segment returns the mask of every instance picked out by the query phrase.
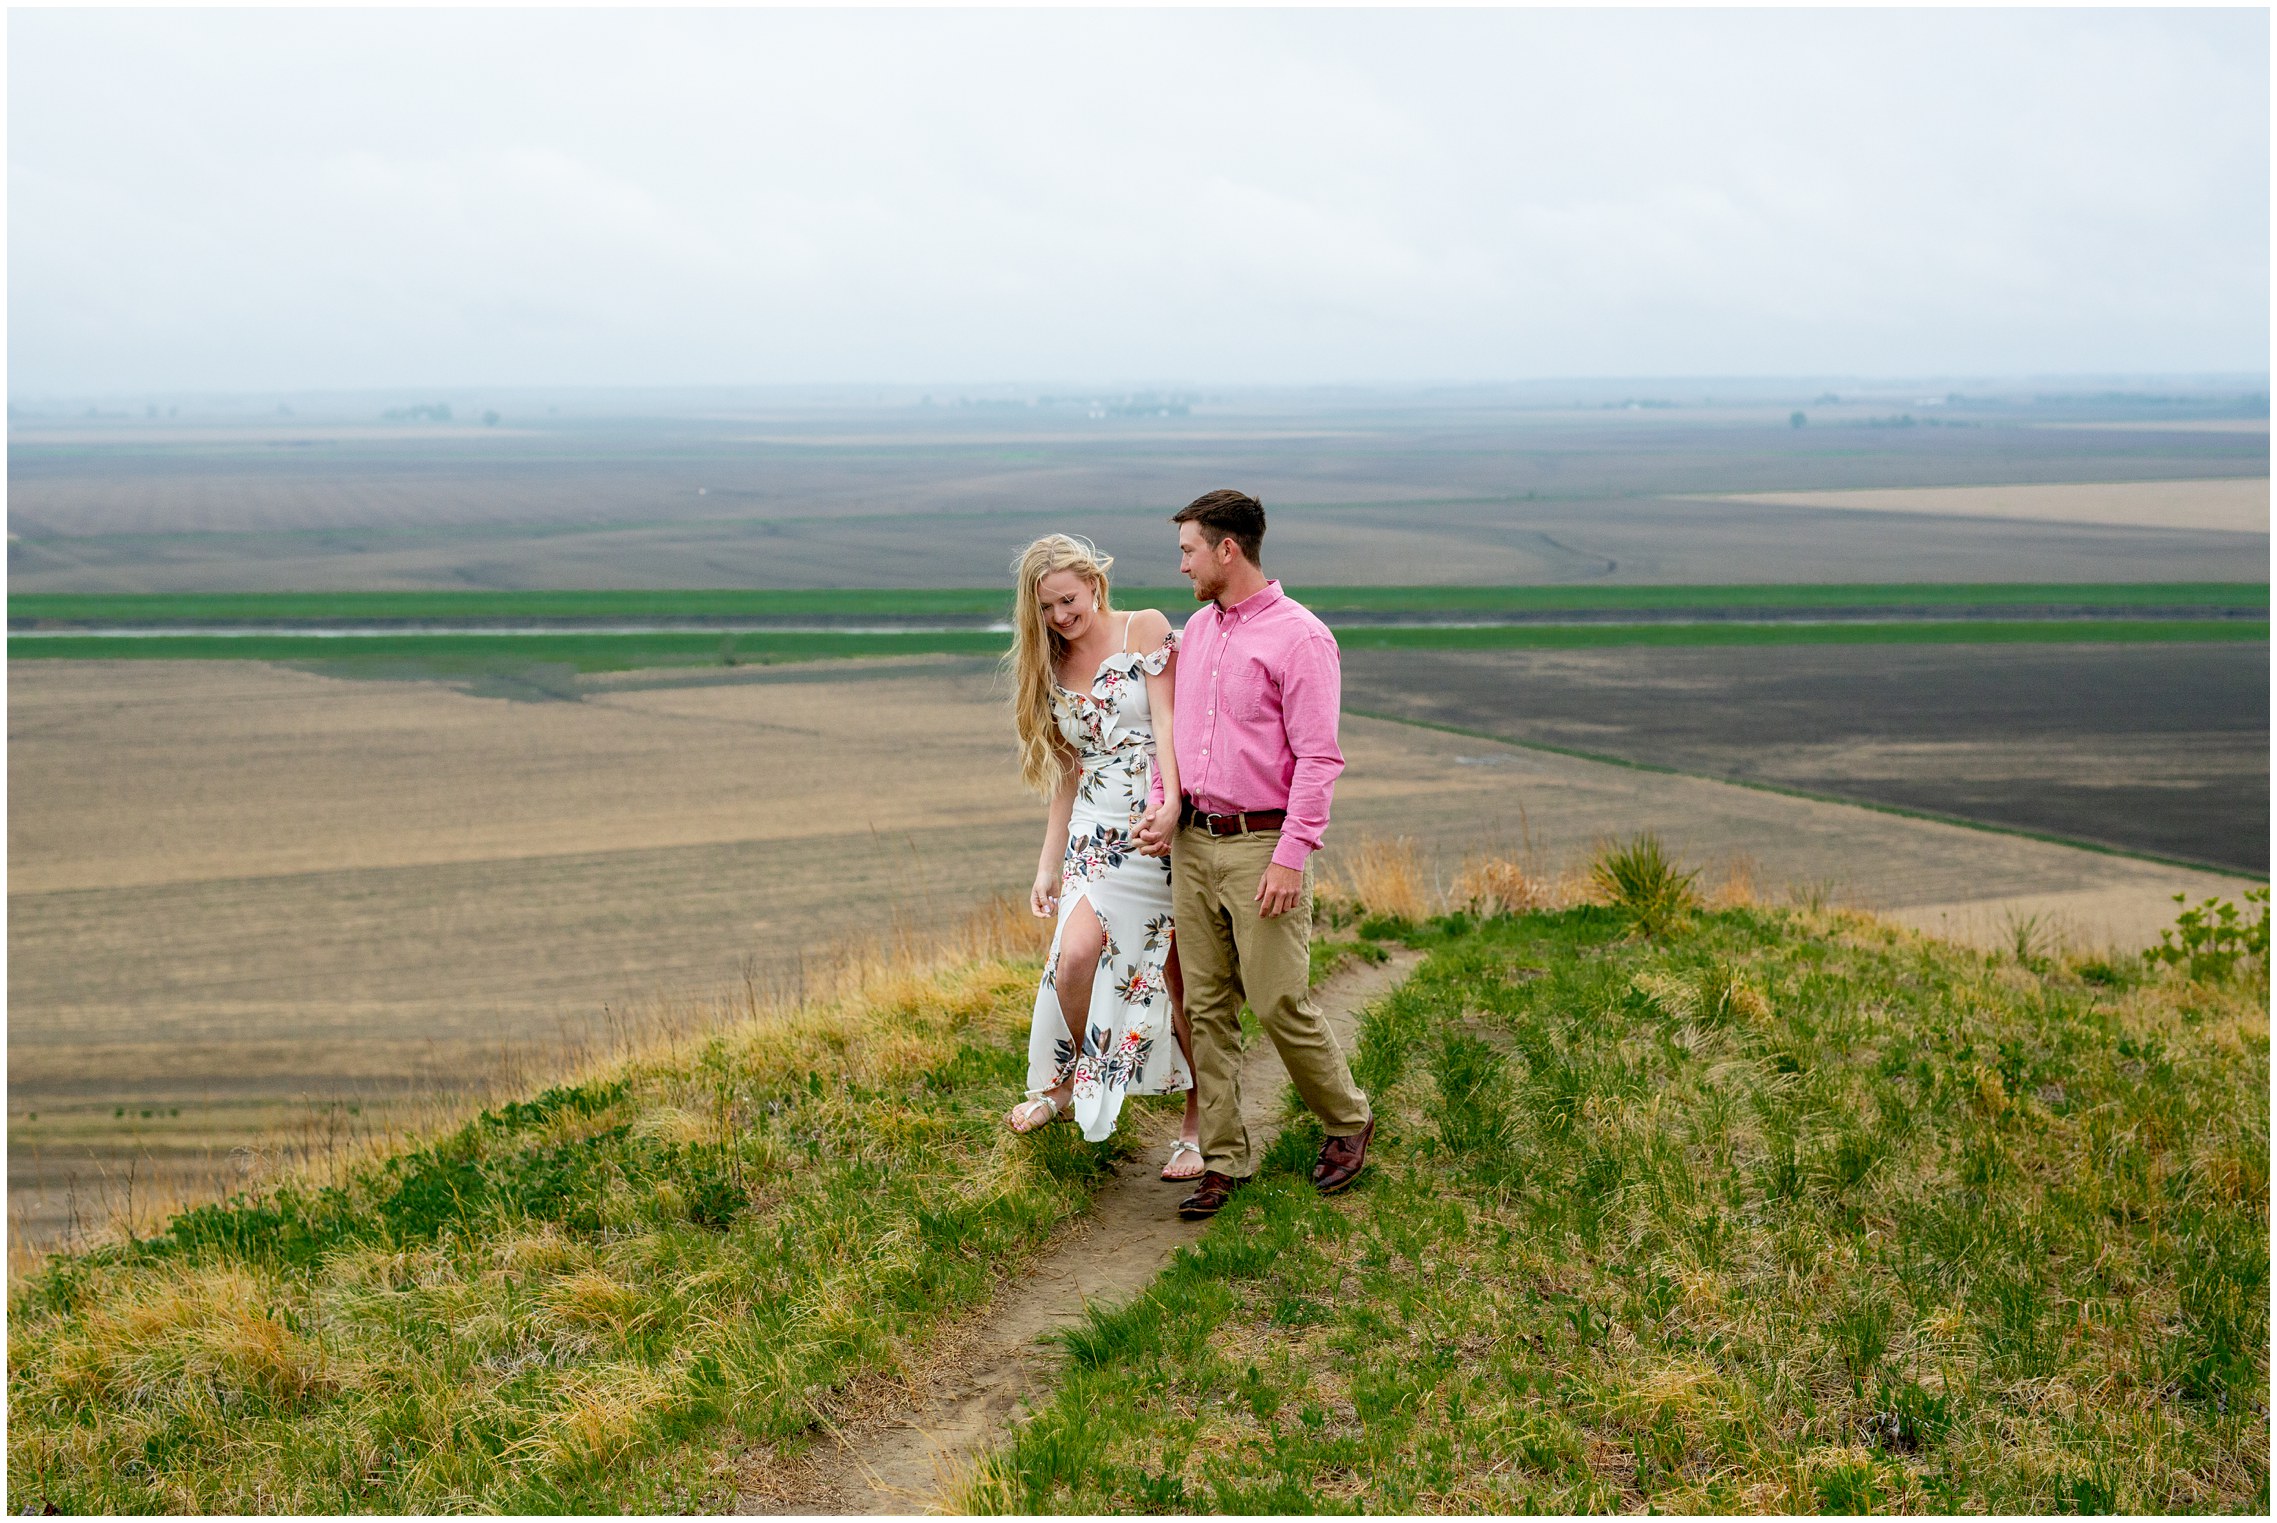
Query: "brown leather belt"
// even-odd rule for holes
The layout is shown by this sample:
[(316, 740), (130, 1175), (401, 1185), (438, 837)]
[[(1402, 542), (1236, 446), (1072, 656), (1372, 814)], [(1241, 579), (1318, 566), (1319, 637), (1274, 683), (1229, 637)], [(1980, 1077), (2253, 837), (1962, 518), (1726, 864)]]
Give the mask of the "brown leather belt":
[(1254, 810), (1222, 814), (1210, 814), (1197, 810), (1189, 799), (1181, 799), (1180, 826), (1198, 828), (1215, 838), (1281, 828), (1286, 818), (1284, 809)]

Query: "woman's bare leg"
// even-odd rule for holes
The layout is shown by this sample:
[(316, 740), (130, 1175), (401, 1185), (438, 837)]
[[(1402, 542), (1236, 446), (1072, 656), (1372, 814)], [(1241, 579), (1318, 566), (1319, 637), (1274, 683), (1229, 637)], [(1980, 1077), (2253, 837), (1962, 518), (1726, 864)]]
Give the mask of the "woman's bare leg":
[[(1070, 907), (1060, 934), (1054, 985), (1073, 1054), (1081, 1054), (1084, 1030), (1088, 1022), (1092, 991), (1105, 943), (1104, 928), (1087, 899)], [(1064, 1112), (1073, 1097), (1073, 1064), (1056, 1085), (1043, 1092)], [(1028, 1103), (1014, 1107), (1014, 1119)], [(1033, 1129), (1016, 1121), (1016, 1130)]]

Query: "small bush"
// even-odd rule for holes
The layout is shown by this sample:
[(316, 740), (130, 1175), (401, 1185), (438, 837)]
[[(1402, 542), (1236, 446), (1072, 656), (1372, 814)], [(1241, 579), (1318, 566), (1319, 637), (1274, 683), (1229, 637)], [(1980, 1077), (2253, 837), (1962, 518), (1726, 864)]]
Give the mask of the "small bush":
[(1693, 886), (1698, 869), (1679, 869), (1666, 853), (1656, 833), (1644, 832), (1619, 845), (1609, 844), (1599, 850), (1588, 871), (1592, 885), (1614, 911), (1628, 921), (1635, 932), (1647, 937), (1663, 937), (1680, 926), (1700, 905)]
[[(2245, 891), (2247, 914), (2227, 900), (2210, 897), (2197, 906), (2182, 909), (2174, 926), (2161, 932), (2161, 945), (2148, 950), (2145, 955), (2154, 962), (2184, 968), (2191, 981), (2227, 983), (2242, 965), (2257, 963), (2266, 974), (2270, 947), (2270, 889), (2265, 887)], [(2246, 916), (2256, 904), (2261, 912), (2256, 920)], [(2187, 906), (2187, 894), (2177, 893), (2174, 901)]]

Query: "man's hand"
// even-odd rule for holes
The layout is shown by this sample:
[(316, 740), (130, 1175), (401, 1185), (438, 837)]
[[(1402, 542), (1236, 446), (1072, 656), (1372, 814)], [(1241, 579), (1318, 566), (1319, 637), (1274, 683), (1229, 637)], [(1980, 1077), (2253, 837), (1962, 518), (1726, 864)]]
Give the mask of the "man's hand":
[(1266, 918), (1275, 918), (1297, 906), (1301, 901), (1304, 887), (1303, 872), (1270, 862), (1261, 878), (1256, 897), (1260, 914)]
[(1166, 800), (1142, 820), (1135, 833), (1140, 854), (1158, 858), (1170, 856), (1171, 839), (1177, 823), (1178, 807), (1175, 801)]

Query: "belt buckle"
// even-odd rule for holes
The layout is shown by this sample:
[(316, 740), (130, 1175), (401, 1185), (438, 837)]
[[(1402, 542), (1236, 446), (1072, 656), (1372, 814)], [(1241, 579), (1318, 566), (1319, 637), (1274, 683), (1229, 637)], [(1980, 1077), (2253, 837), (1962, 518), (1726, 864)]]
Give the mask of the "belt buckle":
[[(1228, 814), (1217, 814), (1205, 813), (1204, 818), (1206, 832), (1214, 838), (1222, 838), (1226, 835), (1241, 833), (1240, 824), (1241, 816), (1239, 812)], [(1222, 832), (1216, 827), (1219, 820), (1231, 821), (1235, 823), (1235, 829), (1229, 832)]]

